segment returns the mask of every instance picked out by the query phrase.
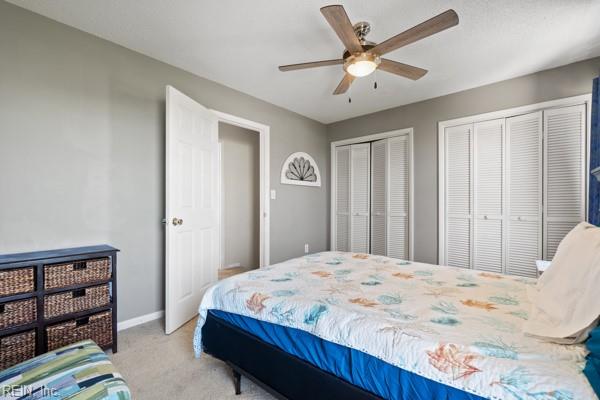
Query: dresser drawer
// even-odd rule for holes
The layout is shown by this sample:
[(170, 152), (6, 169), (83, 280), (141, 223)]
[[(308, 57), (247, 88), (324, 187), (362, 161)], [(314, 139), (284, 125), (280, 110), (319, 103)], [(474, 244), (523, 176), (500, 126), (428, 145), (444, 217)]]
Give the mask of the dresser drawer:
[(5, 270), (0, 271), (0, 297), (23, 293), (34, 292), (34, 271), (33, 267), (24, 267), (26, 268), (21, 268)]
[(48, 295), (44, 297), (44, 317), (48, 319), (63, 315), (92, 309), (104, 306), (110, 304), (110, 293), (109, 284), (96, 286)]
[(16, 334), (10, 335), (0, 338), (0, 370), (2, 370), (26, 360), (34, 357), (36, 348), (36, 333), (34, 329), (30, 331), (23, 332)]
[(37, 317), (37, 305), (35, 297), (29, 299), (19, 300), (0, 304), (0, 329), (4, 329), (17, 326), (29, 324), (36, 321)]
[(110, 258), (102, 258), (89, 260), (85, 260), (68, 263), (48, 265), (44, 265), (44, 285), (45, 289), (49, 289), (65, 287), (82, 284), (102, 281), (110, 279), (111, 273)]
[(91, 339), (102, 347), (111, 345), (113, 340), (112, 333), (112, 310), (104, 312), (90, 315), (90, 316), (67, 321), (46, 327), (47, 349), (50, 351), (72, 343), (87, 339)]

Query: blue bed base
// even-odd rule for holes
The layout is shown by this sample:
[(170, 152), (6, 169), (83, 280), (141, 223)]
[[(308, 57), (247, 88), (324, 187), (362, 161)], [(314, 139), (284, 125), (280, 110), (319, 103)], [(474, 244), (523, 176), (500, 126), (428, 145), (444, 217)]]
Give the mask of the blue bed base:
[(210, 310), (213, 316), (257, 337), (261, 340), (309, 363), (354, 385), (385, 399), (396, 400), (483, 400), (484, 398), (434, 381), (394, 366), (363, 352), (345, 347), (319, 338), (301, 330), (274, 324), (239, 315), (216, 310)]

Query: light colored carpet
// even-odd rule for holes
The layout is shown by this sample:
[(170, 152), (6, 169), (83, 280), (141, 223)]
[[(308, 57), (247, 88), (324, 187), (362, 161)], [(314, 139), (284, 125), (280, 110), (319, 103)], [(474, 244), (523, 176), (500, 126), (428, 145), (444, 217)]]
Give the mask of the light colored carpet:
[(218, 274), (218, 278), (219, 280), (223, 279), (239, 274), (253, 270), (253, 268), (245, 267), (232, 267), (230, 268), (220, 269)]
[(274, 399), (269, 394), (246, 378), (242, 377), (241, 395), (236, 396), (230, 369), (222, 362), (203, 353), (200, 359), (194, 359), (192, 341), (195, 319), (170, 335), (165, 335), (162, 321), (154, 321), (119, 332), (119, 352), (111, 356), (112, 361), (128, 383), (136, 400), (165, 400), (169, 399), (186, 400), (212, 399), (210, 400), (231, 399), (241, 400), (250, 399)]

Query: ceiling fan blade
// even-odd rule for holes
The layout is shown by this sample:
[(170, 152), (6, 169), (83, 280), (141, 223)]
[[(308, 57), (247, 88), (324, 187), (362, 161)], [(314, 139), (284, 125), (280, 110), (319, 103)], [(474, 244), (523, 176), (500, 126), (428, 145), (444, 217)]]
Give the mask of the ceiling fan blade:
[(347, 50), (351, 53), (363, 52), (363, 49), (358, 38), (355, 33), (352, 25), (342, 5), (331, 5), (331, 6), (321, 7), (321, 12), (327, 20), (342, 42)]
[(378, 68), (382, 70), (387, 72), (405, 77), (413, 80), (417, 80), (424, 76), (428, 71), (424, 69), (401, 63), (387, 59), (381, 59), (381, 63), (380, 63)]
[(279, 71), (290, 71), (310, 68), (326, 66), (339, 65), (344, 63), (344, 59), (335, 59), (331, 60), (326, 60), (314, 62), (308, 62), (304, 63), (294, 64), (279, 66)]
[(353, 75), (346, 73), (345, 75), (332, 94), (337, 95), (342, 94), (346, 92), (349, 88), (355, 78)]
[(428, 20), (405, 31), (377, 45), (368, 51), (380, 55), (382, 55), (422, 39), (459, 24), (459, 20), (458, 15), (454, 10), (450, 9)]

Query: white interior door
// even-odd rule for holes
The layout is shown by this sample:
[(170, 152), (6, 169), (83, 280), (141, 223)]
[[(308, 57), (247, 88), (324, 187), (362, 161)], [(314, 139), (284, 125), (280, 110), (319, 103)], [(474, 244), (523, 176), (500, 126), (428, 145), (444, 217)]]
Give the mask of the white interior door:
[(336, 196), (335, 200), (336, 204), (335, 243), (335, 250), (342, 251), (350, 251), (350, 172), (350, 146), (342, 146), (336, 148), (336, 162), (335, 166), (336, 170)]
[(210, 111), (172, 87), (168, 86), (166, 92), (166, 269), (165, 273), (166, 281), (165, 331), (169, 334), (197, 315), (197, 310), (205, 289), (217, 280), (219, 264), (219, 234), (218, 169), (218, 118)]
[(445, 213), (446, 217), (445, 226), (445, 265), (472, 269), (472, 186), (473, 155), (472, 142), (472, 123), (458, 126), (445, 128), (445, 189), (444, 193), (445, 199)]
[(351, 145), (351, 188), (350, 192), (351, 196), (351, 231), (350, 240), (352, 252), (369, 253), (369, 245), (370, 195), (370, 143), (361, 144)]
[(409, 246), (410, 242), (409, 233), (409, 222), (410, 192), (410, 147), (408, 135), (404, 135), (387, 139), (388, 143), (387, 164), (388, 188), (387, 221), (387, 256), (400, 259), (408, 260), (410, 257)]
[(504, 269), (504, 225), (503, 221), (504, 205), (504, 118), (482, 122), (474, 123), (474, 214), (473, 265), (474, 269), (492, 272), (502, 273)]
[(541, 227), (542, 211), (542, 112), (535, 112), (506, 119), (507, 167), (507, 236), (506, 273), (510, 274), (535, 277), (537, 273), (535, 260), (540, 259), (542, 251), (542, 231)]
[(388, 138), (371, 143), (371, 234), (371, 254), (387, 256), (387, 225), (388, 191), (387, 176), (388, 164), (387, 160), (388, 148)]
[(544, 111), (544, 218), (543, 230), (544, 243), (543, 247), (544, 259), (552, 260), (559, 244), (567, 233), (580, 222), (585, 220), (586, 190), (586, 110), (584, 105), (556, 108)]

